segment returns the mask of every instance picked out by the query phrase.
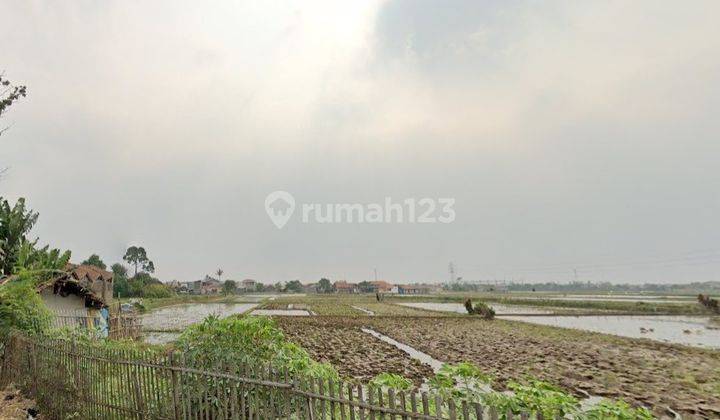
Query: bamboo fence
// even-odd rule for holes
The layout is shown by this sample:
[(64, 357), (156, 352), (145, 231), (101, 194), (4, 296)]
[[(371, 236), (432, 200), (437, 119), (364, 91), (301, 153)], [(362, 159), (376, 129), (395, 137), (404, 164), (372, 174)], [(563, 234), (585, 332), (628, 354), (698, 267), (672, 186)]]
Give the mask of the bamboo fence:
[[(140, 318), (134, 316), (122, 315), (111, 315), (107, 327), (108, 337), (112, 339), (136, 339), (140, 337), (142, 333)], [(91, 316), (83, 314), (54, 314), (51, 323), (54, 328), (75, 328), (93, 331), (99, 329), (102, 324), (100, 315)]]
[(181, 354), (172, 352), (159, 354), (137, 349), (115, 349), (71, 341), (27, 336), (14, 332), (6, 342), (0, 377), (0, 390), (12, 382), (27, 396), (36, 400), (44, 418), (125, 419), (326, 419), (350, 420), (413, 419), (480, 420), (541, 418), (541, 416), (502, 414), (491, 408), (468, 402), (445, 401), (439, 396), (424, 392), (397, 392), (360, 385), (290, 375), (288, 371), (270, 366), (218, 366), (211, 370), (197, 368)]

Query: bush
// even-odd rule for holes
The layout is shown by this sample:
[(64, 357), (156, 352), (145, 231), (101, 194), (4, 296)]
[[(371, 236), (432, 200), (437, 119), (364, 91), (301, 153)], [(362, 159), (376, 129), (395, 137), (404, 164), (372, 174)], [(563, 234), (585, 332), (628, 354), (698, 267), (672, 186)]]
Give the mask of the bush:
[(377, 375), (370, 381), (368, 385), (373, 388), (380, 389), (392, 389), (398, 391), (406, 391), (411, 389), (413, 385), (412, 381), (400, 375), (384, 372)]
[(145, 287), (142, 291), (143, 296), (147, 298), (163, 298), (172, 297), (174, 294), (167, 286), (159, 284), (152, 284)]
[(471, 363), (466, 362), (462, 362), (454, 365), (444, 364), (435, 376), (429, 380), (431, 389), (445, 398), (457, 398), (478, 401), (487, 391), (492, 381), (492, 377), (482, 372), (478, 367)]
[(478, 314), (482, 316), (486, 319), (490, 320), (494, 319), (495, 313), (494, 309), (482, 302), (479, 302), (473, 307), (471, 300), (467, 299), (464, 303), (464, 305), (468, 314), (473, 315)]
[(579, 403), (576, 398), (551, 384), (534, 379), (530, 379), (526, 384), (510, 382), (507, 387), (513, 392), (512, 394), (495, 392), (489, 393), (483, 396), (484, 403), (497, 409), (502, 414), (501, 418), (505, 418), (504, 414), (510, 412), (514, 414), (519, 414), (525, 412), (531, 412), (542, 413), (544, 418), (552, 419), (557, 418), (563, 418), (568, 415), (574, 415), (573, 418), (578, 418)]
[(596, 406), (584, 413), (584, 419), (589, 420), (651, 420), (655, 418), (650, 411), (644, 407), (634, 408), (622, 400), (617, 401), (603, 400)]
[(315, 362), (304, 349), (285, 340), (283, 333), (270, 318), (253, 316), (220, 318), (211, 314), (202, 322), (188, 327), (176, 342), (176, 346), (185, 353), (189, 361), (198, 368), (216, 368), (220, 366), (236, 366), (240, 363), (256, 366), (267, 366), (269, 363), (280, 369), (286, 368), (290, 373), (325, 379), (338, 379), (339, 375), (331, 365)]
[(52, 315), (43, 302), (36, 290), (37, 285), (42, 278), (40, 274), (29, 272), (24, 272), (0, 287), (0, 340), (4, 340), (10, 330), (15, 329), (35, 334), (43, 332), (50, 328)]

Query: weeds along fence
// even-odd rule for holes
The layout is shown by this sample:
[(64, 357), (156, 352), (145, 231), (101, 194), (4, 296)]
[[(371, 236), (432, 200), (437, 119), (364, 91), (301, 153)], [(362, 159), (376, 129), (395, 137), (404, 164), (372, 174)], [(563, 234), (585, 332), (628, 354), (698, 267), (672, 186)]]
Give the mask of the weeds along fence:
[(406, 393), (375, 389), (366, 386), (307, 378), (291, 377), (288, 371), (275, 369), (271, 366), (218, 366), (210, 371), (193, 367), (193, 363), (177, 353), (154, 353), (133, 349), (113, 349), (63, 340), (33, 337), (14, 332), (6, 342), (0, 378), (0, 388), (13, 383), (29, 397), (34, 398), (45, 418), (142, 419), (327, 419), (355, 420), (386, 419), (450, 419), (467, 420), (508, 418), (527, 419), (529, 415), (500, 415), (495, 409), (468, 402), (444, 401), (439, 396), (421, 392)]

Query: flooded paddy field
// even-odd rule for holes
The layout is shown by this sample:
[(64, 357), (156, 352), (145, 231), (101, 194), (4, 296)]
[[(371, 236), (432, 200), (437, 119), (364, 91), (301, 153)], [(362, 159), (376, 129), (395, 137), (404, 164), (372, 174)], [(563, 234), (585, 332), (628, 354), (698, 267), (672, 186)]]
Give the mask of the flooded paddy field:
[(707, 348), (720, 349), (720, 330), (710, 317), (670, 316), (585, 316), (581, 317), (565, 316), (511, 316), (503, 318), (538, 324), (583, 330), (634, 338), (645, 338), (658, 341)]
[(381, 316), (438, 316), (438, 313), (418, 308), (409, 307), (397, 304), (393, 301), (388, 300), (378, 301), (374, 295), (324, 295), (300, 297), (284, 297), (263, 303), (258, 309), (286, 310), (291, 307), (307, 309), (316, 315), (339, 316), (368, 316), (372, 315)]
[(661, 416), (665, 406), (686, 415), (695, 414), (711, 418), (720, 417), (720, 352), (644, 340), (632, 339), (559, 328), (500, 320), (488, 322), (471, 318), (448, 317), (444, 318), (419, 318), (409, 319), (368, 317), (364, 320), (356, 320), (364, 325), (444, 362), (470, 361), (496, 377), (494, 387), (503, 390), (508, 381), (530, 375), (557, 384), (579, 396), (585, 393), (604, 397), (619, 398), (652, 407)]
[[(420, 302), (409, 302), (407, 303), (398, 303), (398, 305), (440, 312), (449, 312), (468, 315), (465, 306), (461, 303)], [(505, 305), (492, 302), (487, 304), (495, 310), (496, 314), (551, 314), (554, 312), (549, 309), (543, 309), (527, 306), (517, 306)]]
[(683, 296), (670, 296), (648, 295), (617, 295), (612, 294), (608, 295), (558, 295), (536, 296), (518, 296), (518, 298), (527, 299), (554, 300), (579, 301), (598, 301), (621, 302), (634, 302), (657, 303), (695, 303), (697, 297)]
[(301, 309), (255, 309), (250, 313), (251, 315), (272, 316), (309, 316), (311, 315), (309, 311)]
[[(521, 379), (529, 375), (558, 385), (581, 398), (587, 395), (612, 398), (653, 407), (658, 416), (663, 416), (667, 407), (683, 414), (712, 418), (720, 417), (720, 351), (659, 343), (668, 333), (685, 345), (720, 335), (719, 324), (707, 322), (701, 317), (628, 316), (575, 317), (571, 316), (547, 316), (543, 313), (554, 309), (545, 307), (535, 308), (534, 316), (513, 317), (514, 310), (528, 315), (528, 307), (490, 303), (501, 314), (507, 310), (507, 315), (501, 319), (486, 321), (464, 314), (464, 307), (458, 302), (418, 302), (395, 299), (378, 302), (374, 296), (327, 296), (281, 297), (259, 303), (207, 303), (165, 307), (145, 315), (145, 327), (155, 330), (146, 334), (146, 342), (163, 344), (174, 340), (182, 329), (208, 315), (261, 314), (272, 315), (288, 339), (306, 349), (314, 360), (331, 363), (345, 377), (366, 381), (383, 372), (395, 373), (410, 379), (420, 387), (442, 363), (471, 362), (495, 377), (493, 389), (505, 391), (509, 381)], [(551, 319), (554, 325), (590, 329), (613, 333), (617, 336), (537, 324)], [(616, 330), (608, 331), (616, 318), (622, 319)], [(631, 338), (620, 337), (623, 331), (632, 331)], [(291, 313), (305, 316), (283, 316)], [(579, 324), (565, 326), (562, 322)]]
[(256, 307), (259, 304), (253, 303), (191, 303), (164, 307), (142, 315), (142, 321), (143, 329), (157, 331), (179, 331), (194, 323), (201, 321), (209, 315), (216, 315), (222, 317), (244, 313)]

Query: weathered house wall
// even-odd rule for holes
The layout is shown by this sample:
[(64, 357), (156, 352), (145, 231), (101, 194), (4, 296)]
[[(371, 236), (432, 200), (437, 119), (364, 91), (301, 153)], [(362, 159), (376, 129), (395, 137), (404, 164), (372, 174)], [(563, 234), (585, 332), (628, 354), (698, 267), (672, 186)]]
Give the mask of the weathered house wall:
[(41, 297), (46, 305), (53, 313), (61, 315), (67, 315), (86, 316), (88, 312), (85, 306), (85, 298), (73, 294), (63, 297), (53, 293), (53, 288), (45, 288), (40, 294)]

